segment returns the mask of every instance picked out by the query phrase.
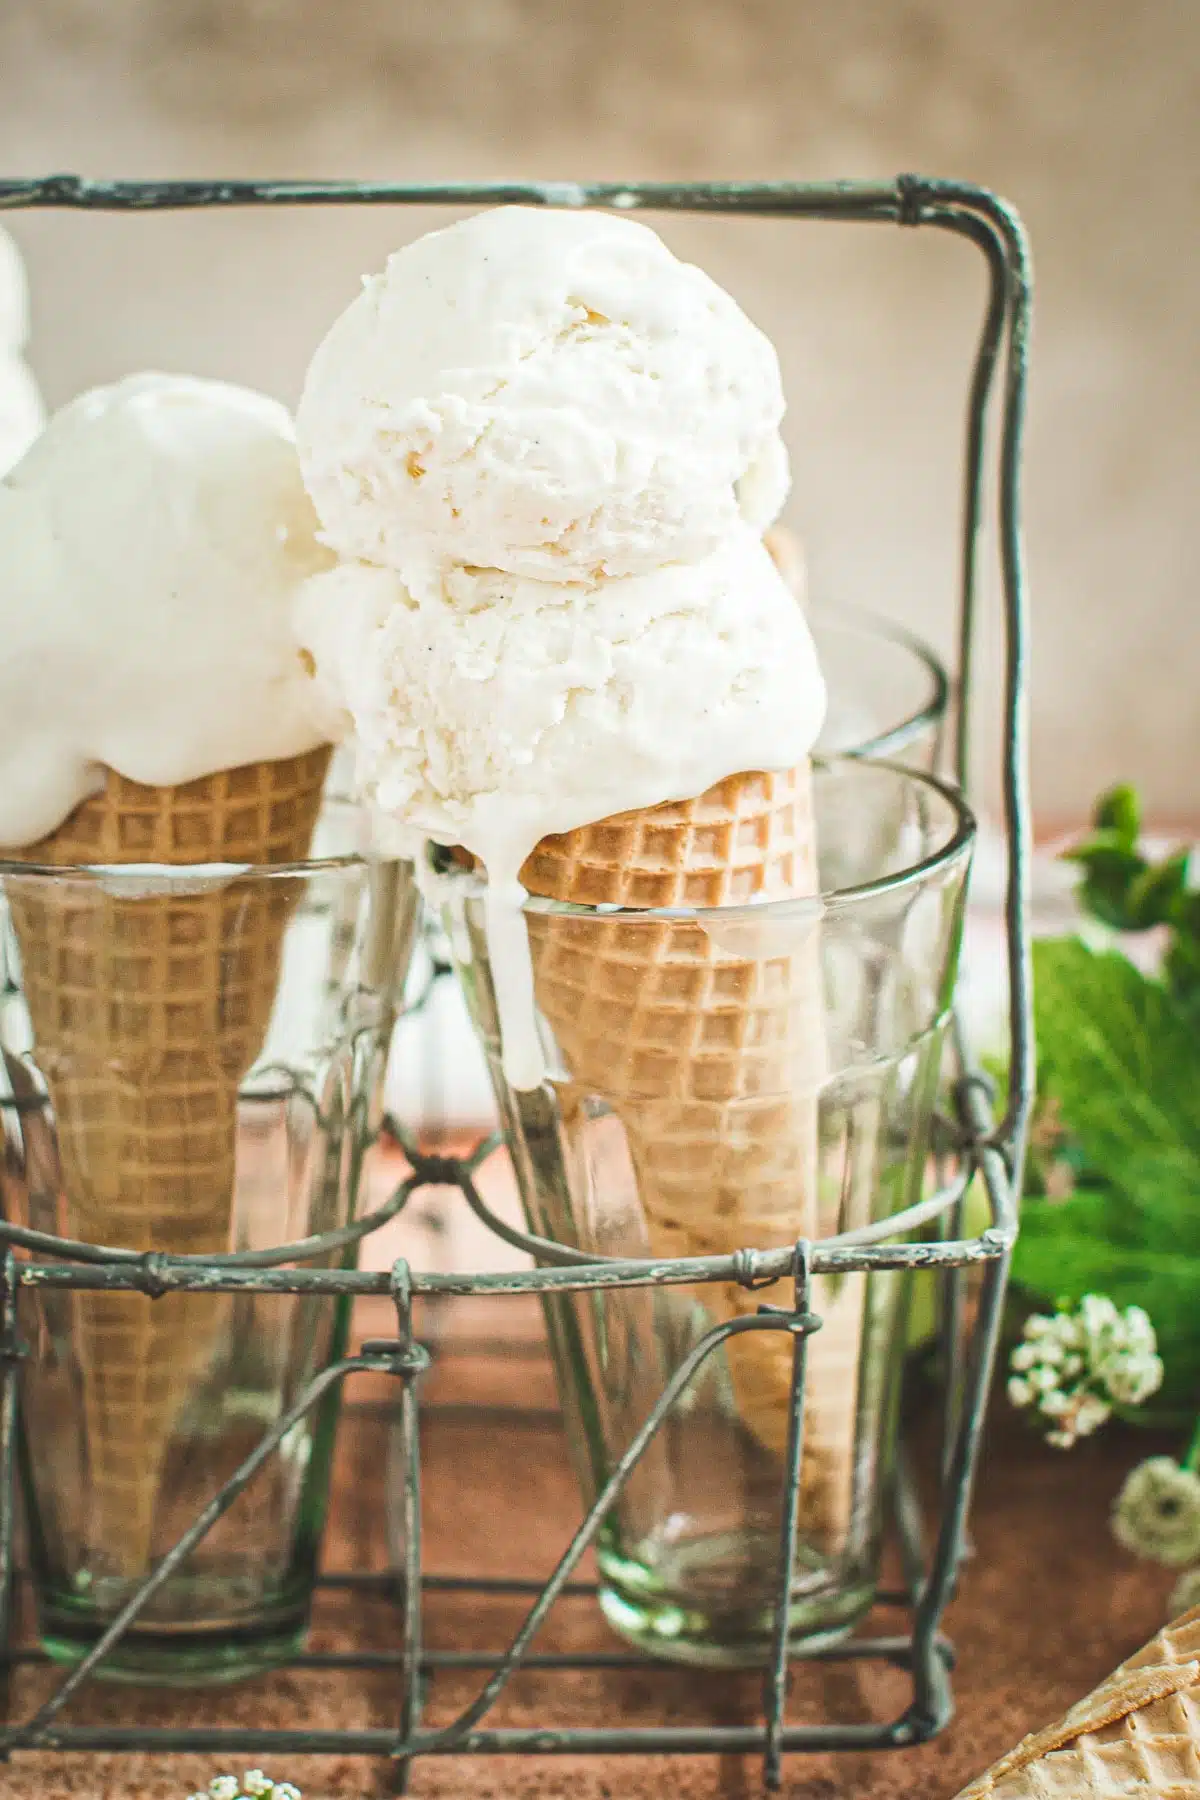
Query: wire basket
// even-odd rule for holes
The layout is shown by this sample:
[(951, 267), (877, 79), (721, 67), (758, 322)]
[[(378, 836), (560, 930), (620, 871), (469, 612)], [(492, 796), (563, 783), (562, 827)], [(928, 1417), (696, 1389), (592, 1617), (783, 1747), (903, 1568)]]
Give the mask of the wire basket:
[[(0, 1761), (16, 1750), (201, 1752), (257, 1758), (354, 1753), (391, 1760), (401, 1785), (414, 1759), (428, 1754), (759, 1753), (768, 1786), (779, 1786), (782, 1756), (791, 1752), (910, 1747), (939, 1731), (952, 1716), (951, 1649), (939, 1628), (964, 1552), (967, 1516), (1012, 1245), (1033, 1069), (1026, 890), (1029, 835), (1025, 729), (1026, 624), (1020, 514), (1020, 469), (1030, 304), (1030, 263), (1021, 221), (1003, 201), (977, 186), (907, 175), (889, 183), (428, 185), (238, 181), (94, 182), (70, 176), (0, 181), (0, 210), (33, 207), (119, 212), (286, 205), (532, 205), (678, 211), (936, 229), (973, 242), (987, 263), (989, 293), (969, 386), (962, 500), (959, 627), (950, 748), (955, 781), (965, 789), (985, 477), (995, 478), (1005, 634), (1003, 794), (1008, 866), (1006, 925), (1011, 1079), (1003, 1118), (993, 1119), (991, 1085), (972, 1063), (960, 1029), (953, 1033), (952, 1117), (945, 1119), (938, 1190), (898, 1215), (815, 1245), (668, 1261), (607, 1260), (535, 1237), (497, 1217), (481, 1196), (475, 1173), (497, 1142), (489, 1138), (466, 1158), (424, 1154), (390, 1121), (409, 1158), (411, 1174), (383, 1206), (350, 1226), (268, 1251), (196, 1258), (103, 1249), (0, 1223), (0, 1689), (24, 1652), (14, 1643), (15, 1517), (19, 1371), (18, 1299), (22, 1289), (385, 1296), (395, 1310), (396, 1336), (368, 1342), (318, 1375), (143, 1581), (100, 1639), (31, 1718), (0, 1717)], [(508, 1646), (473, 1662), (486, 1676), (474, 1701), (447, 1725), (422, 1726), (422, 1693), (439, 1660), (422, 1649), (423, 1598), (448, 1582), (422, 1564), (419, 1379), (431, 1356), (413, 1332), (413, 1301), (735, 1281), (750, 1288), (785, 1278), (793, 1283), (792, 1307), (765, 1309), (760, 1328), (791, 1334), (793, 1366), (774, 1645), (758, 1722), (740, 1725), (500, 1729), (486, 1722), (495, 1703), (519, 1668), (604, 1666), (604, 1657), (529, 1656), (534, 1636), (559, 1598), (580, 1592), (577, 1567), (679, 1392), (731, 1329), (718, 1324), (675, 1372), (544, 1584), (516, 1579), (498, 1587), (530, 1598), (529, 1613)], [(395, 1728), (246, 1730), (62, 1724), (62, 1710), (304, 1415), (349, 1377), (365, 1371), (392, 1378), (398, 1391), (392, 1418), (401, 1479), (393, 1568), (377, 1574), (332, 1570), (324, 1584), (383, 1592), (395, 1602)], [(881, 1658), (909, 1672), (911, 1697), (891, 1722), (795, 1723), (787, 1720), (787, 1599), (800, 1493), (810, 1281), (816, 1274), (932, 1269), (940, 1276), (940, 1332), (946, 1372), (939, 1514), (929, 1556), (912, 1484), (902, 1465), (893, 1500), (904, 1584), (881, 1598), (901, 1613), (897, 1631), (832, 1647), (828, 1658)], [(449, 1186), (495, 1236), (532, 1257), (532, 1269), (480, 1274), (419, 1273), (400, 1260), (387, 1273), (306, 1265), (371, 1236), (425, 1186)], [(989, 1222), (977, 1236), (963, 1237), (965, 1188), (977, 1174), (987, 1195)], [(370, 1657), (302, 1654), (293, 1668), (367, 1667)], [(977, 1264), (981, 1280), (968, 1324), (965, 1276)], [(496, 1579), (456, 1578), (468, 1592), (496, 1592)], [(987, 413), (1000, 387), (1000, 428), (990, 441)], [(619, 1656), (608, 1661), (655, 1668), (650, 1659)]]

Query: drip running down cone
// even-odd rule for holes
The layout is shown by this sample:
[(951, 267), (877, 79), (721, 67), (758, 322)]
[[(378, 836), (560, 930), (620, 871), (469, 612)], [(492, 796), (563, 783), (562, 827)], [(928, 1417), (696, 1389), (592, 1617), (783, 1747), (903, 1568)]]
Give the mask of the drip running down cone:
[[(651, 1255), (675, 1257), (728, 1254), (740, 1248), (775, 1248), (820, 1235), (818, 1091), (827, 1070), (817, 921), (788, 928), (785, 942), (772, 942), (755, 921), (709, 927), (692, 920), (633, 921), (617, 917), (531, 914), (529, 924), (538, 1002), (578, 1091), (607, 1101), (623, 1124), (638, 1180)], [(527, 891), (556, 901), (632, 908), (717, 907), (818, 892), (810, 768), (780, 774), (751, 773), (724, 780), (693, 801), (662, 804), (542, 841), (521, 872)], [(812, 1299), (824, 1327), (809, 1339), (801, 1515), (806, 1526), (839, 1541), (849, 1524), (863, 1286), (852, 1280), (838, 1289), (818, 1281)], [(736, 1402), (745, 1426), (769, 1453), (781, 1457), (786, 1445), (793, 1360), (793, 1338), (782, 1330), (738, 1334), (725, 1345)], [(729, 1283), (700, 1290), (715, 1319), (729, 1321), (768, 1304), (790, 1306), (788, 1283), (757, 1292)]]
[[(67, 1234), (93, 1243), (172, 1254), (222, 1253), (231, 1248), (238, 1085), (263, 1045), (273, 1008), (285, 930), (296, 897), (296, 883), (209, 882), (136, 897), (106, 889), (102, 877), (57, 884), (31, 877), (11, 883), (10, 902), (39, 1067), (45, 1076), (54, 1110)], [(92, 1552), (110, 1572), (130, 1579), (143, 1573), (150, 1559), (161, 1475), (171, 1436), (219, 1341), (227, 1309), (216, 1296), (80, 1294), (76, 1295), (90, 1478), (89, 1528)], [(62, 868), (91, 864), (287, 864), (307, 857), (330, 755), (324, 747), (293, 758), (244, 766), (174, 788), (148, 788), (109, 772), (104, 790), (83, 803), (55, 833), (7, 859)]]

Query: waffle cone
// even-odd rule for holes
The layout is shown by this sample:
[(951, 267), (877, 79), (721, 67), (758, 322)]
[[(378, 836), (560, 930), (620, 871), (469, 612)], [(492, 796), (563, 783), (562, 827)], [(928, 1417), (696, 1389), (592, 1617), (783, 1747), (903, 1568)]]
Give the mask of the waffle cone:
[[(221, 1253), (230, 1247), (239, 1082), (262, 1048), (273, 1006), (294, 884), (231, 883), (144, 900), (116, 894), (99, 880), (61, 885), (31, 879), (13, 883), (10, 902), (39, 1065), (54, 1106), (66, 1233), (90, 1242), (169, 1254)], [(225, 1326), (225, 1307), (218, 1297), (110, 1295), (75, 1295), (90, 1476), (88, 1524), (91, 1551), (114, 1574), (136, 1577), (149, 1561), (162, 1464), (180, 1414)], [(64, 868), (84, 864), (286, 863), (305, 859), (319, 808), (329, 752), (323, 748), (291, 759), (242, 767), (174, 788), (147, 788), (109, 772), (103, 791), (85, 801), (56, 832), (9, 859)]]
[[(711, 929), (692, 921), (633, 922), (613, 917), (534, 915), (529, 919), (538, 1001), (577, 1087), (608, 1101), (623, 1123), (639, 1184), (651, 1254), (671, 1257), (728, 1254), (741, 1247), (771, 1248), (820, 1235), (817, 1093), (826, 1068), (819, 946), (816, 928), (780, 927), (752, 920)], [(710, 907), (812, 894), (818, 890), (810, 772), (807, 765), (785, 774), (745, 774), (720, 783), (695, 800), (625, 814), (541, 843), (521, 872), (530, 893), (587, 906)], [(849, 1520), (862, 1288), (854, 1279), (837, 1291), (823, 1282), (813, 1299), (825, 1325), (809, 1342), (802, 1514), (807, 1525), (840, 1536)], [(793, 1354), (789, 1333), (741, 1333), (726, 1346), (739, 1415), (760, 1443), (777, 1456), (786, 1445)], [(788, 1284), (754, 1292), (733, 1283), (704, 1288), (704, 1304), (723, 1321), (790, 1299)]]
[(1200, 1607), (1180, 1616), (1052, 1727), (1031, 1735), (960, 1793), (957, 1800), (1114, 1800), (1118, 1796), (1144, 1795), (1159, 1800), (1200, 1800)]

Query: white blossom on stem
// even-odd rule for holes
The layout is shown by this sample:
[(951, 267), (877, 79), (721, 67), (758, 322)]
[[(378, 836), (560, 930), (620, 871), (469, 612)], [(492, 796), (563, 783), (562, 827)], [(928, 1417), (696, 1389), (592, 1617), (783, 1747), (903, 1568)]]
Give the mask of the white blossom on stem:
[(1064, 1450), (1103, 1426), (1116, 1406), (1127, 1408), (1140, 1405), (1161, 1386), (1164, 1373), (1152, 1322), (1143, 1309), (1133, 1305), (1121, 1311), (1108, 1296), (1085, 1295), (1076, 1309), (1061, 1308), (1053, 1315), (1034, 1314), (1025, 1323), (1022, 1338), (1010, 1354), (1007, 1396), (1014, 1407), (1037, 1415), (1044, 1426), (1046, 1442)]
[(1200, 1476), (1165, 1455), (1142, 1461), (1125, 1480), (1113, 1510), (1112, 1530), (1119, 1543), (1139, 1556), (1179, 1569), (1200, 1560)]
[(230, 1774), (215, 1776), (206, 1789), (189, 1796), (187, 1800), (302, 1800), (301, 1791), (289, 1782), (276, 1782), (258, 1768), (244, 1772), (240, 1782), (237, 1776)]

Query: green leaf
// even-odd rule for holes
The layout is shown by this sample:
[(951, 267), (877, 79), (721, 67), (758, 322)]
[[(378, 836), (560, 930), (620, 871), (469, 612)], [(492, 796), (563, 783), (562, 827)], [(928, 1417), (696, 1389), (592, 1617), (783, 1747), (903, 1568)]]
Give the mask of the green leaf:
[[(1121, 1191), (1150, 1229), (1149, 1240), (1164, 1249), (1200, 1250), (1200, 1091), (1195, 1030), (1160, 982), (1149, 980), (1117, 952), (1093, 952), (1077, 939), (1054, 939), (1035, 945), (1036, 1028), (1039, 1045), (1064, 1117), (1090, 1165)], [(1200, 1316), (1200, 1286), (1193, 1295)]]
[(1126, 897), (1126, 904), (1135, 930), (1143, 930), (1174, 921), (1179, 901), (1184, 892), (1189, 856), (1185, 850), (1171, 856), (1159, 864), (1147, 867), (1131, 884)]
[(1090, 880), (1115, 894), (1127, 891), (1132, 882), (1147, 870), (1149, 864), (1135, 850), (1111, 833), (1097, 833), (1092, 837), (1068, 848), (1062, 854), (1062, 860), (1080, 865)]
[(1069, 846), (1062, 851), (1062, 860), (1076, 863), (1088, 869), (1111, 872), (1114, 876), (1124, 874), (1132, 876), (1147, 866), (1145, 859), (1138, 853), (1136, 847), (1115, 831), (1099, 830), (1089, 837)]
[(1170, 1248), (1153, 1250), (1135, 1246), (1122, 1231), (1119, 1201), (1104, 1193), (1080, 1192), (1064, 1203), (1026, 1202), (1013, 1261), (1013, 1281), (1053, 1309), (1060, 1301), (1075, 1305), (1086, 1293), (1106, 1294), (1119, 1306), (1140, 1305), (1152, 1319), (1167, 1374), (1162, 1393), (1155, 1396), (1154, 1406), (1195, 1408), (1200, 1394), (1200, 1254), (1186, 1255)]
[(1177, 1000), (1186, 1007), (1194, 1008), (1200, 998), (1200, 941), (1178, 933), (1167, 950), (1164, 962), (1164, 973), (1168, 983)]
[(1063, 859), (1078, 864), (1085, 873), (1078, 897), (1085, 910), (1116, 929), (1134, 928), (1129, 906), (1129, 894), (1148, 868), (1146, 861), (1113, 832), (1101, 832), (1062, 853)]
[(1141, 827), (1141, 811), (1139, 797), (1131, 786), (1124, 784), (1115, 787), (1099, 800), (1094, 811), (1094, 824), (1100, 830), (1111, 831), (1131, 847), (1136, 843)]
[(1083, 882), (1078, 891), (1078, 901), (1084, 913), (1114, 930), (1125, 931), (1131, 928), (1124, 887), (1118, 892), (1090, 879)]

